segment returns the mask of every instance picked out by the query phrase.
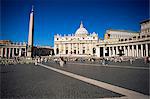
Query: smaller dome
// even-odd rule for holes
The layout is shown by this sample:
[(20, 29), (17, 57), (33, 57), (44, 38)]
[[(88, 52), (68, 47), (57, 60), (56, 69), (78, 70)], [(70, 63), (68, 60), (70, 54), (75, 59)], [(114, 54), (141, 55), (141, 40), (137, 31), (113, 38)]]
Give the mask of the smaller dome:
[(81, 34), (86, 34), (87, 36), (88, 32), (83, 26), (82, 20), (80, 26), (75, 33), (77, 35), (81, 35), (79, 34), (83, 35)]

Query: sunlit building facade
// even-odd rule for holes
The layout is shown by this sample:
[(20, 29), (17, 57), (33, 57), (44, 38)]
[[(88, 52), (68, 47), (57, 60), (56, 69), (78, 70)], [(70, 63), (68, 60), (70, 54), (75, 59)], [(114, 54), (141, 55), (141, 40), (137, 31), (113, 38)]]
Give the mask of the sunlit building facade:
[[(139, 58), (142, 57), (146, 57), (150, 56), (150, 20), (145, 20), (147, 21), (144, 21), (140, 23), (141, 25), (141, 29), (140, 33), (131, 33), (135, 35), (128, 34), (130, 35), (126, 36), (126, 32), (125, 35), (123, 33), (122, 31), (122, 34), (120, 32), (120, 36), (121, 35), (123, 34), (124, 36), (122, 37), (118, 37), (117, 39), (116, 37), (116, 36), (113, 36), (109, 35), (109, 37), (105, 37), (105, 39), (100, 41), (96, 48), (96, 53), (97, 57), (113, 57), (120, 56), (135, 57)], [(107, 34), (109, 34), (108, 30), (106, 33)], [(116, 38), (115, 40), (112, 38)], [(106, 34), (105, 36), (107, 36)]]
[(125, 39), (131, 38), (137, 36), (139, 36), (139, 32), (136, 32), (124, 30), (116, 30), (111, 29), (107, 30), (104, 36), (104, 40), (107, 40), (111, 42), (118, 41), (121, 39), (127, 38)]
[(95, 55), (96, 53), (96, 45), (98, 42), (98, 34), (94, 33), (96, 32), (90, 33), (85, 29), (87, 28), (84, 28), (83, 24), (81, 21), (80, 27), (76, 30), (75, 34), (69, 35), (65, 36), (67, 35), (62, 36), (58, 34), (54, 36), (54, 51), (56, 56), (59, 55), (57, 56), (63, 55), (61, 56), (66, 55), (80, 56), (84, 56)]

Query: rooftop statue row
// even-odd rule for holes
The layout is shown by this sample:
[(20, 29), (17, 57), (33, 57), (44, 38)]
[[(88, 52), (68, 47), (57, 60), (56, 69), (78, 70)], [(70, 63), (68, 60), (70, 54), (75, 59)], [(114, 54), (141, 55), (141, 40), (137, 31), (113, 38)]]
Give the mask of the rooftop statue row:
[[(80, 27), (76, 30), (75, 34), (71, 34), (65, 35), (63, 36), (97, 36), (99, 35), (94, 32), (92, 33), (87, 33), (89, 32), (85, 29), (87, 28), (84, 28), (84, 26), (81, 20)], [(54, 35), (56, 36), (60, 36), (61, 37), (63, 35), (59, 34)]]

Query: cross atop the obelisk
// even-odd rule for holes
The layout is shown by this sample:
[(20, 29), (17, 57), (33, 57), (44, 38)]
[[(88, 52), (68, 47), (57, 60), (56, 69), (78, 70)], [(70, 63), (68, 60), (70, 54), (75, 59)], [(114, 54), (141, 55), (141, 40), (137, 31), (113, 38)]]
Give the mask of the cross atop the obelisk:
[(34, 5), (32, 5), (32, 10), (30, 11), (34, 12)]

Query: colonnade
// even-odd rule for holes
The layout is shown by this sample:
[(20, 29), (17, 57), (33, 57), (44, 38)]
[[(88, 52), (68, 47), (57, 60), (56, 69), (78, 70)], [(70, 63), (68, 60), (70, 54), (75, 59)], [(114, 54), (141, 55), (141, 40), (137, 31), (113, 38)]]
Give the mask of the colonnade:
[(26, 50), (27, 52), (26, 48), (22, 47), (20, 48), (19, 46), (18, 48), (14, 47), (4, 47), (0, 48), (1, 49), (0, 53), (1, 51), (0, 56), (2, 57), (9, 58), (14, 57), (16, 57), (19, 56), (17, 57), (26, 56), (26, 52), (27, 54)]
[(150, 43), (140, 43), (142, 44), (138, 43), (134, 43), (136, 44), (122, 44), (118, 45), (120, 44), (113, 45), (115, 44), (109, 45), (104, 45), (100, 47), (96, 48), (98, 49), (97, 53), (96, 53), (98, 57), (103, 57), (107, 56), (111, 57), (116, 56), (122, 56), (137, 57), (143, 57), (150, 56)]

